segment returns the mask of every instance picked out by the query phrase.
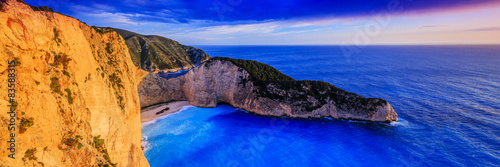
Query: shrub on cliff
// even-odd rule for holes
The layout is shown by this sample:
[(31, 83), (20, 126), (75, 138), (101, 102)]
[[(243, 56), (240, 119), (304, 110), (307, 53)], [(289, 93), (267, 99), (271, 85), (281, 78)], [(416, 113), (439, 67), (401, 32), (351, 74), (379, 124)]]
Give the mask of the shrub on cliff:
[(66, 87), (65, 91), (67, 94), (67, 100), (69, 104), (72, 104), (73, 102), (72, 93), (71, 95), (71, 90), (67, 88)]
[(64, 70), (63, 71), (63, 75), (65, 75), (69, 77), (71, 77), (68, 71)]
[(32, 148), (34, 149), (28, 149), (25, 153), (24, 157), (22, 159), (23, 161), (30, 160), (37, 160), (37, 156), (36, 158), (34, 154), (36, 153), (36, 148)]
[(58, 78), (57, 77), (53, 77), (50, 79), (51, 81), (50, 87), (53, 92), (57, 93), (62, 95), (62, 93), (60, 89), (60, 86), (58, 82)]
[(105, 50), (106, 50), (108, 54), (110, 54), (114, 51), (111, 49), (111, 43), (106, 43), (106, 45)]
[(104, 148), (104, 139), (100, 139), (100, 135), (98, 136), (94, 136), (93, 139), (93, 143), (94, 147), (98, 149), (100, 151), (102, 151)]
[[(116, 166), (116, 163), (112, 163), (110, 159), (109, 155), (106, 148), (105, 147), (104, 139), (100, 139), (100, 135), (98, 136), (94, 136), (93, 139), (93, 145), (96, 149), (102, 153), (103, 153), (103, 158), (112, 166)], [(99, 166), (103, 165), (104, 166), (106, 165), (100, 164)]]
[(113, 29), (109, 27), (103, 28), (98, 27), (94, 26), (91, 26), (91, 28), (95, 30), (97, 33), (102, 34), (110, 32), (114, 31), (113, 30)]
[(75, 146), (79, 143), (79, 138), (77, 137), (73, 138), (69, 137), (71, 138), (64, 138), (62, 143), (63, 143), (68, 146), (70, 147), (74, 147)]
[(34, 118), (28, 118), (30, 119), (24, 118), (22, 118), (20, 123), (19, 126), (19, 133), (22, 134), (27, 131), (27, 128), (33, 126), (34, 124)]
[(60, 53), (56, 55), (55, 55), (54, 59), (54, 63), (52, 65), (56, 67), (60, 65), (62, 65), (64, 69), (67, 69), (69, 61), (73, 60), (70, 58), (68, 58), (68, 55), (64, 53)]
[(54, 35), (53, 39), (57, 44), (59, 47), (61, 42), (62, 43), (61, 39), (60, 38), (60, 30), (56, 29), (58, 28), (53, 28), (53, 31)]
[(35, 11), (42, 11), (51, 12), (55, 12), (53, 9), (47, 6), (42, 6), (38, 7), (32, 6), (30, 5), (31, 8)]
[(251, 60), (235, 59), (224, 57), (216, 57), (209, 60), (210, 61), (220, 60), (229, 61), (235, 65), (246, 70), (254, 78), (250, 78), (254, 81), (258, 80), (261, 81), (295, 81), (294, 79), (282, 73), (278, 70), (271, 66), (266, 64)]

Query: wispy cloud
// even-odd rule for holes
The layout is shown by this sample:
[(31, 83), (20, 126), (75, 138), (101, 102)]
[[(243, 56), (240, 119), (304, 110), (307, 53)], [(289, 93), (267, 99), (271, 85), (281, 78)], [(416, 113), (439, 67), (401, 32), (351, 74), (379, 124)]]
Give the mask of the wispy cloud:
[(116, 8), (112, 6), (106, 4), (102, 4), (94, 3), (95, 4), (90, 5), (94, 8), (105, 11), (109, 12), (116, 11)]
[(500, 31), (500, 27), (484, 27), (482, 28), (469, 29), (466, 31)]
[(422, 26), (418, 28), (420, 29), (435, 28), (443, 27), (447, 27), (449, 25), (425, 25), (427, 26)]
[[(482, 6), (500, 5), (500, 1), (496, 0), (421, 0), (415, 1), (403, 0), (393, 2), (388, 0), (334, 0), (315, 1), (305, 0), (243, 0), (239, 1), (213, 0), (170, 0), (166, 1), (162, 0), (124, 0), (120, 1), (88, 0), (84, 1), (76, 0), (55, 0), (53, 4), (38, 0), (26, 0), (29, 4), (38, 5), (61, 6), (61, 12), (67, 14), (72, 14), (79, 11), (68, 9), (67, 6), (78, 5), (105, 12), (114, 13), (143, 14), (153, 14), (156, 16), (168, 15), (171, 19), (176, 20), (181, 23), (187, 23), (193, 20), (208, 20), (216, 22), (260, 21), (273, 20), (283, 20), (305, 18), (337, 18), (352, 17), (371, 16), (373, 11), (387, 10), (389, 5), (395, 5), (396, 2), (405, 9), (402, 13), (418, 13), (422, 11), (442, 11), (453, 10), (472, 7), (476, 8)], [(151, 20), (149, 21), (168, 22), (172, 20), (150, 16), (158, 20)], [(294, 26), (309, 26), (308, 25), (296, 25)]]
[(131, 21), (130, 17), (136, 17), (141, 14), (133, 14), (115, 13), (99, 13), (93, 14), (95, 13), (91, 13), (86, 15), (89, 17), (99, 18), (101, 22), (104, 22), (113, 24), (132, 25), (139, 25), (139, 22), (137, 22)]
[(277, 23), (263, 23), (259, 24), (252, 24), (234, 25), (230, 25), (216, 26), (203, 28), (204, 31), (211, 34), (218, 34), (222, 35), (233, 34), (262, 34), (269, 33), (275, 31), (278, 26)]

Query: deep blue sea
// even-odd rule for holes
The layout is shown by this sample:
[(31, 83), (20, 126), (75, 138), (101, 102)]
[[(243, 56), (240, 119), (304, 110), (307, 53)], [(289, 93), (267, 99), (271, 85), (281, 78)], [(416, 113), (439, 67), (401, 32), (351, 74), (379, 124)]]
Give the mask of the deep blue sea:
[(296, 166), (300, 167), (339, 166), (499, 166), (500, 162), (500, 46), (365, 46), (358, 54), (344, 55), (340, 46), (197, 46), (213, 57), (218, 56), (254, 60), (268, 64), (297, 80), (319, 80), (326, 81), (340, 88), (365, 96), (386, 99), (394, 108), (398, 114), (400, 122), (391, 124), (321, 119), (312, 120), (277, 118), (254, 115), (227, 105), (220, 105), (215, 108), (186, 107), (182, 111), (142, 126), (143, 136), (147, 136), (146, 157), (152, 167), (173, 166), (255, 166)]

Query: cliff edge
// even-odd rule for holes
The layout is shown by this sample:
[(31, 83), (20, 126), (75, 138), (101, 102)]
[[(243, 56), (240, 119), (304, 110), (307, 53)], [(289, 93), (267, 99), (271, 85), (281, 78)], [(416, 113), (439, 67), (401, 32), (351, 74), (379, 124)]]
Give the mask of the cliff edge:
[(176, 41), (164, 37), (153, 35), (143, 35), (125, 30), (114, 28), (114, 30), (120, 34), (129, 48), (130, 55), (134, 65), (146, 71), (159, 72), (164, 70), (173, 71), (178, 71), (182, 69), (190, 69), (206, 61), (211, 58), (203, 50), (189, 46), (183, 45)]
[[(0, 77), (0, 127), (0, 166), (145, 166), (149, 166), (141, 148), (140, 105), (137, 89), (140, 74), (136, 74), (137, 69), (132, 62), (125, 42), (119, 34), (109, 29), (91, 27), (71, 17), (59, 14), (46, 7), (33, 7), (19, 0), (0, 1)], [(8, 114), (9, 108), (8, 82), (10, 69), (15, 69), (15, 99), (18, 104), (14, 114)], [(10, 134), (14, 134), (14, 151), (7, 149), (12, 146)], [(14, 153), (15, 159), (8, 157)], [(12, 120), (16, 125), (10, 126)], [(8, 67), (14, 63), (16, 67)]]
[(378, 122), (384, 122), (397, 121), (397, 114), (389, 103), (383, 99), (367, 98), (345, 91), (325, 82), (319, 81), (297, 81), (290, 77), (283, 74), (272, 67), (255, 61), (233, 59), (216, 57), (193, 69), (183, 76), (176, 78), (166, 79), (159, 77), (155, 74), (148, 74), (138, 86), (139, 96), (142, 107), (175, 100), (188, 100), (192, 105), (200, 107), (214, 107), (219, 103), (226, 103), (253, 113), (270, 116), (285, 116), (295, 118), (317, 118), (330, 117), (340, 119), (360, 120)]

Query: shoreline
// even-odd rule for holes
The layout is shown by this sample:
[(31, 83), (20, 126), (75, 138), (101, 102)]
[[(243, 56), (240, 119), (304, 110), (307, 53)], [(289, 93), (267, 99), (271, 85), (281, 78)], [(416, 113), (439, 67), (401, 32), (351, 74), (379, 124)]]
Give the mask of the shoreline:
[[(185, 106), (190, 106), (190, 103), (187, 101), (173, 101), (171, 102), (159, 104), (145, 108), (146, 109), (141, 109), (140, 117), (141, 119), (141, 124), (147, 122), (154, 120), (162, 116), (169, 114), (175, 113), (177, 112)], [(155, 114), (167, 108), (169, 108), (169, 109), (160, 114)]]

